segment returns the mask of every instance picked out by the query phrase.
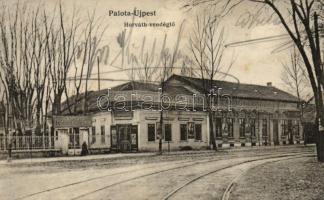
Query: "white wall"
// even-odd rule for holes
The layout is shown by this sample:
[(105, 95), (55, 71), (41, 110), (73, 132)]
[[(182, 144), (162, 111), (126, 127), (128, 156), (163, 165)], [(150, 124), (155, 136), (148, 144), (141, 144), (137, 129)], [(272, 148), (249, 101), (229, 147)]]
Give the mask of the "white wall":
[[(110, 148), (110, 127), (112, 124), (112, 120), (111, 113), (109, 112), (100, 112), (92, 116), (92, 126), (94, 126), (96, 130), (96, 131), (95, 135), (96, 139), (95, 143), (92, 143), (92, 138), (93, 136), (92, 129), (90, 126), (89, 136), (90, 148)], [(101, 126), (105, 126), (105, 138), (103, 143), (102, 141), (101, 130)]]
[[(178, 150), (184, 146), (190, 146), (195, 149), (207, 148), (209, 143), (208, 139), (207, 122), (207, 113), (197, 112), (185, 112), (173, 111), (164, 112), (164, 124), (171, 124), (172, 132), (172, 141), (170, 141), (170, 150)], [(139, 149), (141, 151), (158, 151), (159, 141), (157, 138), (155, 141), (148, 141), (148, 124), (155, 124), (160, 121), (160, 112), (154, 111), (140, 111), (140, 121), (141, 121), (139, 129), (139, 144), (140, 142)], [(186, 141), (180, 141), (180, 124), (182, 123), (186, 124), (188, 122), (193, 122), (197, 123), (202, 124), (202, 141), (195, 141), (195, 139), (189, 139)], [(162, 146), (163, 150), (168, 150), (168, 142), (163, 140)], [(179, 117), (183, 119), (179, 122)], [(198, 119), (201, 120), (203, 121), (198, 121)]]

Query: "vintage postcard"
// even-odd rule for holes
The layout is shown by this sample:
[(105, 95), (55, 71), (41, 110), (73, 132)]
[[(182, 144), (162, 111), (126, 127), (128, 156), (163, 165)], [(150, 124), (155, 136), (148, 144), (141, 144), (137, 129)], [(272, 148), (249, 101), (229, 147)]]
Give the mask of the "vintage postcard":
[(0, 200), (74, 200), (121, 199), (140, 200), (195, 199), (246, 200), (263, 199), (267, 200), (324, 199), (324, 8), (324, 0), (101, 0), (1, 0), (0, 8)]

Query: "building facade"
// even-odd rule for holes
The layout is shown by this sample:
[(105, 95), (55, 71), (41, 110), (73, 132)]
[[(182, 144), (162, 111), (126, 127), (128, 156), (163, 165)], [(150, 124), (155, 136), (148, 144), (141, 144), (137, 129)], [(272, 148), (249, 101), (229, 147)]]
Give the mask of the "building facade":
[(265, 86), (219, 81), (206, 82), (205, 80), (176, 75), (172, 75), (164, 84), (163, 91), (158, 85), (147, 83), (129, 82), (110, 89), (90, 92), (86, 100), (88, 107), (86, 114), (82, 114), (82, 99), (73, 99), (76, 112), (68, 113), (65, 105), (62, 116), (53, 116), (49, 123), (53, 127), (55, 139), (55, 148), (62, 149), (63, 153), (70, 154), (80, 154), (82, 143), (86, 143), (90, 151), (112, 151), (121, 152), (158, 151), (160, 138), (162, 138), (162, 150), (201, 149), (210, 148), (214, 140), (218, 148), (230, 148), (240, 146), (278, 145), (303, 143), (303, 137), (297, 98), (270, 85)]

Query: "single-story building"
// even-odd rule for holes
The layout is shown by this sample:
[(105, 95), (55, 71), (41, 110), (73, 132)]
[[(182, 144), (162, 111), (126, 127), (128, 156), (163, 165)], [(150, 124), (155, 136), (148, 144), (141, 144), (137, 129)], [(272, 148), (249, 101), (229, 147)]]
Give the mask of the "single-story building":
[[(210, 147), (214, 139), (218, 148), (229, 148), (239, 146), (278, 145), (303, 143), (303, 135), (300, 120), (300, 115), (298, 99), (292, 95), (273, 86), (269, 83), (265, 86), (214, 80), (210, 82), (202, 79), (176, 75), (172, 75), (163, 85), (163, 89), (157, 84), (131, 81), (113, 88), (96, 91), (90, 91), (85, 101), (83, 94), (78, 99), (71, 97), (69, 110), (66, 101), (62, 105), (63, 111), (61, 116), (53, 116), (49, 123), (54, 128), (55, 148), (62, 149), (63, 153), (70, 154), (79, 154), (84, 141), (90, 150), (97, 151), (135, 152), (140, 151), (158, 151), (160, 137), (162, 137), (162, 144), (163, 150), (178, 150), (187, 148), (198, 149), (205, 149)], [(87, 111), (83, 112), (84, 100), (87, 104)]]

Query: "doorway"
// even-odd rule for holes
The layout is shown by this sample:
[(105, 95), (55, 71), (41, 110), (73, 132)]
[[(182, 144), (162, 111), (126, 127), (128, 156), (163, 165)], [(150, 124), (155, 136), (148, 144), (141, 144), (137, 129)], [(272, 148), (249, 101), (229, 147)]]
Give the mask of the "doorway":
[(121, 152), (134, 152), (138, 151), (138, 130), (137, 125), (125, 124), (118, 124), (114, 126), (111, 126), (111, 147), (112, 151)]

